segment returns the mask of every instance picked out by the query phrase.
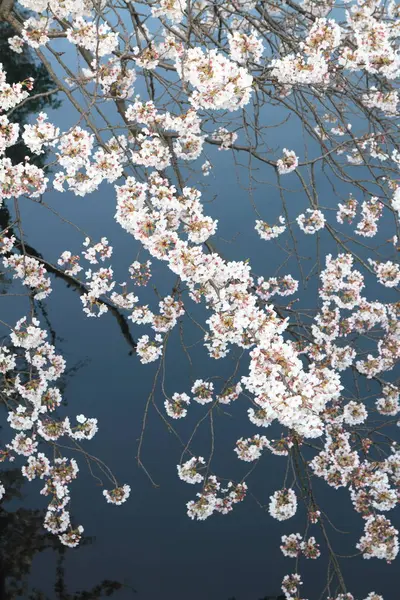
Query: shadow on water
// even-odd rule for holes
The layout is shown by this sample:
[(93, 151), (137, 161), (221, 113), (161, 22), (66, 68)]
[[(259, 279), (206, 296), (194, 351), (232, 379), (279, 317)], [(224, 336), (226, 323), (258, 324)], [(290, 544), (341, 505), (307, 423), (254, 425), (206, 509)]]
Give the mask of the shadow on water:
[[(61, 545), (55, 536), (45, 531), (42, 526), (45, 510), (20, 508), (13, 510), (7, 510), (4, 505), (14, 500), (22, 497), (21, 489), (24, 482), (20, 469), (10, 469), (2, 472), (2, 480), (7, 490), (0, 507), (0, 600), (13, 600), (17, 598), (24, 598), (28, 600), (93, 600), (110, 596), (127, 586), (119, 582), (105, 579), (88, 590), (73, 592), (69, 592), (66, 582), (65, 558), (68, 550)], [(53, 589), (50, 595), (36, 588), (30, 588), (29, 579), (34, 558), (39, 554), (50, 549), (56, 554), (56, 563)], [(94, 543), (91, 538), (85, 538), (81, 541), (83, 546)], [(132, 594), (136, 591), (130, 587)]]
[[(28, 45), (24, 45), (21, 54), (11, 51), (8, 40), (16, 34), (7, 22), (0, 22), (0, 62), (7, 73), (7, 79), (10, 84), (23, 81), (30, 77), (34, 79), (34, 89), (30, 98), (23, 102), (11, 111), (13, 121), (19, 123), (22, 130), (23, 125), (29, 121), (30, 114), (37, 114), (46, 109), (58, 109), (61, 105), (61, 101), (58, 97), (55, 85), (44, 66), (37, 61)], [(36, 155), (29, 152), (25, 145), (20, 142), (8, 148), (5, 155), (15, 163), (24, 161), (25, 156), (29, 156), (30, 161), (40, 167), (44, 162), (47, 154)]]

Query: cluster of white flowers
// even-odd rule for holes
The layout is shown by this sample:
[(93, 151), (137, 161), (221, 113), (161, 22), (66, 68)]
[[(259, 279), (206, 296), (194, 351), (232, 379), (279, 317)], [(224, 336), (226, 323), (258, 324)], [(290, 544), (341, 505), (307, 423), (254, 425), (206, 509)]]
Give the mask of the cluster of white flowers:
[(283, 151), (283, 157), (277, 161), (277, 167), (279, 174), (287, 174), (293, 171), (297, 168), (298, 164), (298, 158), (294, 152), (284, 148)]
[[(83, 526), (72, 527), (69, 513), (66, 508), (70, 501), (69, 485), (77, 476), (79, 469), (75, 460), (64, 457), (55, 457), (52, 462), (43, 452), (38, 452), (40, 440), (56, 442), (63, 437), (68, 437), (74, 441), (91, 440), (98, 430), (97, 419), (88, 418), (81, 414), (76, 416), (76, 426), (72, 425), (68, 416), (60, 420), (54, 413), (63, 400), (59, 389), (49, 384), (59, 379), (65, 370), (66, 364), (62, 356), (56, 353), (54, 346), (46, 342), (47, 332), (40, 328), (39, 320), (33, 318), (29, 323), (27, 317), (23, 317), (16, 324), (10, 336), (13, 350), (4, 345), (0, 351), (0, 372), (4, 375), (14, 374), (13, 378), (9, 377), (6, 391), (9, 410), (7, 421), (16, 434), (2, 452), (2, 461), (6, 458), (12, 462), (17, 454), (26, 457), (27, 461), (22, 467), (22, 474), (30, 481), (37, 478), (45, 481), (41, 494), (49, 496), (50, 500), (44, 520), (44, 528), (57, 535), (64, 545), (74, 547), (78, 545), (83, 533)], [(129, 496), (130, 488), (125, 485), (104, 494), (109, 502), (120, 504)], [(20, 361), (22, 367), (25, 361), (31, 368), (18, 368)]]
[(136, 350), (143, 365), (157, 360), (163, 353), (163, 342), (161, 334), (155, 334), (154, 340), (150, 340), (149, 335), (144, 335), (139, 338), (137, 344)]
[(400, 216), (400, 186), (396, 188), (391, 202), (393, 208)]
[(184, 160), (195, 160), (201, 155), (205, 136), (196, 135), (192, 133), (189, 133), (185, 136), (183, 136), (174, 142), (174, 151), (178, 158), (182, 158)]
[(305, 57), (300, 54), (290, 54), (281, 59), (274, 59), (271, 63), (272, 70), (270, 75), (282, 84), (292, 86), (297, 84), (306, 85), (311, 85), (328, 83), (329, 79), (328, 67), (328, 63), (322, 53), (318, 53)]
[(133, 53), (135, 57), (135, 61), (137, 66), (147, 70), (154, 70), (158, 65), (161, 57), (162, 51), (161, 47), (160, 49), (154, 44), (151, 41), (146, 48), (140, 49), (137, 45), (133, 49)]
[(350, 224), (357, 214), (358, 201), (350, 194), (349, 198), (346, 200), (344, 204), (338, 203), (338, 209), (336, 217), (338, 222), (342, 224), (346, 221)]
[(147, 284), (150, 279), (151, 275), (151, 271), (150, 269), (151, 265), (151, 261), (146, 261), (145, 263), (141, 263), (138, 261), (136, 261), (130, 265), (129, 270), (130, 276), (132, 280), (134, 280), (135, 284), (139, 286), (143, 286), (147, 285)]
[(373, 515), (368, 517), (365, 523), (364, 533), (356, 547), (361, 550), (364, 558), (368, 559), (374, 557), (390, 562), (395, 559), (399, 551), (398, 532), (391, 524), (387, 518), (382, 515)]
[(264, 448), (269, 448), (270, 446), (269, 442), (265, 436), (260, 436), (258, 433), (251, 438), (245, 440), (241, 437), (236, 443), (235, 451), (239, 459), (247, 462), (251, 462), (260, 458)]
[(93, 6), (90, 0), (62, 0), (62, 3), (58, 0), (20, 0), (20, 3), (27, 9), (38, 13), (42, 13), (48, 10), (60, 19), (71, 16), (76, 17), (82, 16), (90, 14), (91, 10)]
[(239, 63), (245, 63), (248, 61), (259, 62), (264, 50), (261, 38), (254, 32), (250, 34), (246, 34), (236, 30), (233, 34), (228, 34), (228, 39), (230, 55), (233, 60)]
[(187, 483), (194, 484), (202, 482), (204, 478), (198, 471), (198, 469), (205, 465), (205, 461), (203, 457), (193, 457), (182, 465), (178, 465), (177, 467), (179, 478)]
[(311, 55), (315, 53), (329, 53), (339, 46), (341, 39), (341, 32), (340, 27), (333, 19), (317, 18), (314, 22), (303, 46), (303, 51), (307, 54)]
[(3, 258), (3, 265), (4, 267), (13, 271), (13, 277), (21, 279), (23, 284), (24, 285), (29, 287), (35, 292), (34, 297), (38, 300), (46, 298), (51, 292), (51, 283), (46, 270), (42, 264), (36, 259), (32, 257), (16, 254), (11, 254)]
[(17, 198), (23, 195), (32, 198), (37, 198), (44, 194), (47, 187), (48, 179), (42, 169), (34, 165), (29, 163), (27, 158), (25, 163), (18, 163), (13, 165), (11, 159), (3, 157), (0, 161), (0, 204), (3, 199), (13, 198)]
[[(19, 128), (18, 124), (11, 123), (6, 115), (0, 116), (0, 207), (4, 199), (13, 198), (17, 198), (23, 195), (32, 198), (38, 198), (43, 194), (47, 187), (48, 178), (46, 178), (43, 169), (29, 163), (29, 159), (26, 157), (24, 162), (14, 164), (10, 158), (2, 156), (9, 147), (15, 145), (18, 141)], [(22, 82), (9, 85), (6, 80), (6, 73), (4, 72), (2, 64), (0, 64), (0, 113), (14, 108), (29, 96), (29, 91), (33, 86), (33, 79), (29, 78)]]
[[(92, 82), (97, 86), (100, 86), (104, 96), (109, 99), (114, 98), (128, 98), (132, 95), (134, 90), (133, 85), (136, 79), (136, 72), (132, 69), (130, 69), (123, 65), (119, 59), (113, 56), (104, 62), (100, 62), (94, 58), (91, 63), (91, 67), (82, 69), (83, 74), (87, 83)], [(118, 145), (124, 147), (126, 139), (124, 136), (119, 136)]]
[(320, 210), (307, 209), (306, 212), (308, 214), (302, 214), (297, 217), (297, 222), (300, 228), (304, 233), (309, 234), (313, 234), (320, 230), (324, 228), (326, 223), (325, 218), (323, 214)]
[[(111, 267), (103, 267), (94, 272), (90, 269), (85, 272), (85, 287), (88, 291), (81, 295), (81, 299), (83, 306), (83, 310), (88, 317), (99, 317), (108, 312), (108, 303), (113, 304), (119, 308), (132, 310), (139, 299), (133, 292), (128, 292), (126, 281), (118, 285), (122, 288), (121, 294), (114, 291), (116, 283), (113, 279), (113, 271)], [(89, 238), (86, 238), (83, 244), (86, 249), (82, 253), (83, 257), (92, 265), (99, 264), (99, 260), (103, 262), (112, 256), (113, 249), (108, 242), (107, 238), (103, 237), (98, 243), (92, 244)], [(69, 251), (64, 251), (58, 261), (58, 264), (65, 267), (65, 273), (69, 276), (73, 277), (79, 274), (84, 268), (79, 264), (80, 259), (79, 255), (74, 255)], [(172, 322), (180, 314), (161, 315), (158, 319), (162, 319), (168, 323)], [(153, 321), (153, 328), (157, 331), (165, 331), (168, 329), (157, 329), (156, 324), (157, 317), (150, 314), (152, 317), (149, 322)], [(135, 321), (135, 317), (131, 316), (132, 320)], [(160, 307), (165, 305), (161, 302)], [(108, 302), (104, 301), (107, 297)]]
[(236, 110), (246, 105), (250, 100), (253, 79), (250, 73), (243, 67), (239, 66), (214, 49), (204, 53), (200, 47), (190, 48), (181, 56), (176, 59), (176, 68), (182, 81), (187, 81), (196, 89), (190, 96), (190, 102), (195, 108)]
[(187, 410), (186, 406), (190, 404), (190, 399), (188, 395), (184, 393), (180, 394), (174, 393), (171, 400), (166, 400), (164, 404), (166, 411), (168, 416), (174, 419), (184, 418), (187, 414)]
[(11, 85), (6, 82), (6, 73), (3, 68), (3, 64), (0, 62), (0, 111), (7, 111), (13, 108), (19, 104), (29, 96), (29, 90), (32, 89), (33, 80), (29, 78), (23, 82), (15, 83)]
[(203, 489), (201, 493), (197, 493), (198, 500), (187, 502), (187, 514), (191, 519), (204, 520), (210, 516), (215, 512), (226, 514), (233, 510), (233, 506), (244, 499), (247, 491), (247, 486), (244, 482), (236, 484), (229, 481), (225, 488), (222, 488), (216, 477), (212, 475), (207, 478), (203, 485)]
[(226, 405), (237, 399), (241, 393), (242, 393), (243, 389), (240, 383), (235, 384), (237, 385), (226, 387), (217, 397), (219, 404), (224, 404)]
[(146, 134), (146, 132), (142, 134), (137, 135), (137, 141), (140, 145), (140, 149), (136, 152), (132, 152), (131, 157), (134, 164), (142, 165), (148, 167), (153, 167), (159, 170), (163, 170), (171, 164), (171, 154), (168, 145), (161, 139), (156, 132), (150, 139)]
[(361, 5), (357, 3), (351, 7), (347, 14), (347, 23), (352, 32), (355, 43), (352, 47), (346, 44), (340, 48), (339, 64), (345, 68), (354, 71), (362, 69), (369, 73), (376, 75), (382, 75), (389, 79), (396, 78), (400, 62), (400, 58), (392, 41), (398, 35), (395, 23), (384, 22), (375, 11), (375, 3), (370, 4), (366, 3)]
[(0, 156), (4, 155), (7, 148), (14, 145), (17, 142), (19, 134), (19, 125), (10, 122), (5, 114), (4, 116), (0, 116)]
[(135, 102), (126, 109), (125, 115), (127, 120), (146, 125), (136, 137), (135, 140), (139, 147), (137, 151), (131, 153), (132, 160), (138, 164), (162, 170), (171, 164), (171, 154), (169, 146), (163, 136), (162, 130), (172, 130), (178, 133), (178, 137), (173, 143), (173, 151), (176, 156), (186, 161), (196, 160), (202, 153), (205, 136), (200, 134), (200, 120), (195, 109), (190, 109), (179, 117), (174, 117), (168, 112), (158, 113), (152, 101), (142, 103), (137, 95)]
[(190, 518), (200, 520), (204, 520), (215, 512), (223, 514), (227, 514), (233, 510), (233, 506), (243, 500), (247, 491), (247, 486), (244, 482), (236, 484), (230, 481), (223, 489), (215, 476), (210, 476), (206, 481), (203, 487), (203, 492), (197, 493), (198, 501), (189, 501), (187, 504), (187, 513)]
[(82, 269), (82, 268), (79, 264), (80, 257), (78, 255), (74, 255), (69, 251), (64, 251), (61, 255), (57, 262), (61, 266), (66, 266), (65, 273), (70, 276), (74, 276), (78, 274)]
[(207, 159), (203, 164), (201, 168), (204, 176), (208, 176), (210, 173), (212, 169), (212, 165), (211, 164)]
[(280, 216), (278, 220), (281, 225), (270, 225), (265, 222), (260, 220), (256, 220), (255, 229), (261, 238), (267, 241), (276, 238), (283, 233), (286, 229), (285, 220), (283, 216)]
[(294, 490), (290, 489), (281, 489), (283, 490), (278, 490), (270, 497), (269, 510), (271, 516), (276, 519), (280, 521), (286, 520), (292, 517), (296, 513), (297, 509), (297, 499)]
[(108, 503), (119, 505), (123, 504), (128, 498), (130, 494), (131, 490), (129, 485), (124, 484), (123, 486), (115, 488), (111, 490), (104, 490), (103, 493)]
[(157, 5), (153, 5), (151, 9), (152, 14), (154, 17), (158, 17), (162, 16), (167, 18), (173, 23), (180, 23), (184, 16), (184, 12), (187, 6), (187, 0), (158, 0)]
[(86, 162), (91, 154), (94, 140), (94, 135), (89, 133), (78, 126), (73, 129), (73, 131), (62, 136), (58, 148), (60, 153), (58, 156), (58, 161), (60, 165), (64, 167), (68, 172), (72, 172), (85, 165)]
[[(356, 600), (352, 593), (342, 593), (340, 594), (334, 598), (329, 597), (328, 600)], [(374, 592), (370, 592), (366, 598), (363, 599), (365, 600), (384, 600), (382, 596)]]
[[(337, 338), (348, 336), (351, 332), (364, 333), (374, 328), (379, 327), (384, 335), (377, 342), (378, 357), (368, 353), (366, 358), (356, 361), (355, 365), (357, 370), (368, 378), (374, 377), (380, 373), (392, 369), (400, 356), (400, 347), (398, 314), (391, 305), (385, 305), (379, 302), (369, 302), (361, 296), (361, 292), (364, 287), (364, 279), (360, 272), (352, 269), (353, 257), (349, 254), (342, 254), (333, 260), (330, 254), (326, 257), (327, 268), (321, 273), (322, 287), (319, 294), (325, 302), (320, 313), (315, 319), (319, 326), (312, 325), (313, 334), (319, 347), (313, 350), (310, 346), (307, 350), (311, 356), (320, 361), (327, 358), (333, 367), (342, 370), (354, 362), (356, 355), (355, 350), (347, 346), (340, 348), (331, 343)], [(345, 309), (353, 311), (351, 315), (345, 318), (340, 315), (340, 311)], [(397, 270), (388, 265), (388, 276), (396, 276)], [(335, 304), (334, 308), (329, 307), (331, 302)]]
[(303, 554), (306, 558), (317, 559), (320, 555), (319, 545), (317, 543), (315, 537), (311, 536), (307, 540), (303, 540), (301, 535), (298, 533), (286, 535), (281, 537), (282, 543), (280, 548), (285, 557), (296, 558)]
[(274, 59), (271, 64), (272, 67), (271, 76), (276, 78), (282, 84), (293, 86), (297, 84), (305, 85), (316, 84), (327, 84), (329, 80), (329, 64), (330, 56), (340, 43), (341, 37), (341, 32), (340, 27), (333, 19), (320, 18), (316, 18), (304, 42), (299, 43), (302, 53), (290, 54), (280, 59)]
[(225, 127), (220, 127), (215, 131), (214, 131), (211, 137), (214, 141), (218, 142), (219, 146), (219, 150), (227, 150), (234, 144), (238, 137), (238, 135), (235, 131), (229, 132)]
[(93, 272), (90, 269), (85, 273), (86, 277), (86, 282), (88, 289), (88, 293), (82, 294), (81, 299), (84, 311), (88, 317), (99, 317), (109, 310), (104, 302), (99, 302), (100, 297), (112, 291), (115, 286), (115, 281), (113, 281), (113, 270), (110, 268), (101, 268), (97, 271)]
[(266, 414), (270, 421), (277, 419), (282, 425), (296, 430), (300, 435), (308, 437), (319, 437), (324, 429), (323, 421), (320, 415), (328, 402), (338, 398), (341, 388), (340, 380), (338, 374), (332, 370), (325, 367), (319, 368), (312, 364), (308, 372), (304, 371), (303, 367), (293, 344), (278, 337), (265, 348), (258, 347), (251, 351), (250, 376), (242, 379), (248, 390), (255, 395), (254, 401)]
[(91, 440), (98, 431), (97, 419), (93, 418), (88, 418), (81, 414), (76, 416), (77, 425), (74, 427), (73, 434), (73, 439), (80, 440)]
[(377, 233), (378, 227), (378, 222), (382, 214), (383, 206), (377, 197), (372, 197), (368, 200), (363, 202), (362, 205), (361, 221), (357, 225), (355, 233), (364, 237), (373, 237)]
[(267, 302), (273, 295), (288, 296), (294, 294), (298, 289), (298, 281), (294, 279), (291, 275), (287, 275), (279, 277), (272, 277), (265, 281), (263, 277), (258, 278), (256, 292), (259, 297)]
[(344, 407), (343, 412), (343, 419), (346, 424), (351, 425), (356, 425), (361, 424), (365, 422), (368, 416), (368, 412), (364, 405), (364, 404), (353, 401), (349, 401)]
[(368, 93), (363, 95), (363, 102), (365, 106), (371, 109), (376, 108), (382, 111), (389, 116), (395, 116), (397, 113), (397, 106), (399, 102), (399, 96), (397, 91), (395, 90), (389, 92), (387, 91), (379, 91), (375, 86), (371, 86)]
[(24, 131), (22, 134), (22, 138), (26, 146), (35, 154), (40, 154), (44, 153), (43, 147), (55, 146), (57, 142), (57, 139), (60, 133), (60, 130), (47, 121), (47, 113), (40, 112), (36, 120), (36, 123), (32, 124), (24, 125)]
[(105, 23), (98, 23), (87, 21), (82, 17), (78, 17), (73, 23), (73, 27), (67, 29), (67, 37), (70, 42), (88, 50), (100, 57), (104, 56), (113, 52), (118, 47), (118, 33), (111, 31), (110, 27)]
[(48, 19), (44, 16), (42, 16), (38, 18), (32, 17), (28, 18), (24, 23), (22, 33), (22, 37), (25, 42), (30, 46), (35, 49), (48, 43), (49, 39), (48, 35), (47, 35), (50, 23)]
[(299, 588), (303, 583), (299, 574), (291, 574), (290, 575), (286, 575), (283, 579), (281, 588), (284, 593), (286, 600), (295, 600), (300, 597)]
[(206, 404), (212, 402), (214, 386), (213, 386), (212, 382), (207, 382), (200, 379), (195, 381), (191, 390), (193, 394), (193, 399), (200, 404)]
[(24, 41), (20, 36), (16, 35), (15, 36), (9, 37), (8, 40), (7, 40), (11, 50), (17, 54), (21, 54), (23, 51)]
[(335, 302), (338, 308), (343, 309), (347, 308), (352, 309), (361, 303), (361, 291), (364, 286), (364, 282), (362, 274), (358, 271), (352, 269), (353, 261), (353, 257), (349, 254), (339, 254), (337, 258), (333, 260), (332, 255), (326, 255), (326, 268), (321, 274), (322, 288), (320, 295), (323, 300)]
[(399, 389), (395, 386), (387, 384), (383, 386), (382, 391), (383, 397), (376, 400), (376, 407), (378, 412), (384, 415), (395, 416), (400, 412), (400, 394)]
[(121, 176), (123, 170), (124, 154), (120, 146), (121, 139), (110, 139), (107, 152), (102, 148), (95, 152), (92, 163), (90, 159), (93, 148), (94, 136), (77, 126), (70, 132), (62, 136), (58, 147), (59, 153), (57, 154), (58, 162), (65, 170), (55, 174), (53, 182), (54, 188), (61, 192), (65, 191), (63, 186), (66, 182), (69, 189), (79, 196), (83, 196), (96, 190), (103, 181), (113, 182)]
[(113, 249), (110, 245), (106, 237), (102, 237), (99, 243), (91, 244), (90, 238), (86, 238), (83, 244), (87, 249), (82, 252), (85, 259), (91, 264), (98, 264), (100, 259), (103, 262), (112, 256)]
[(399, 265), (390, 261), (383, 262), (379, 262), (369, 259), (369, 263), (373, 268), (377, 276), (379, 282), (386, 287), (397, 287), (400, 282), (400, 269)]

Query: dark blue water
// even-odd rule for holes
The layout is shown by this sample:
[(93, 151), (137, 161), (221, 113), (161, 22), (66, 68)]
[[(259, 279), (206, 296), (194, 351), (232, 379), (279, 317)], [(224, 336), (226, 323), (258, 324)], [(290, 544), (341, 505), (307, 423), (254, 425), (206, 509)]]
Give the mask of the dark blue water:
[[(294, 560), (283, 557), (279, 549), (281, 535), (305, 530), (306, 516), (301, 504), (295, 517), (281, 524), (270, 517), (266, 508), (270, 494), (283, 486), (286, 462), (283, 458), (265, 455), (247, 480), (251, 493), (229, 516), (216, 515), (203, 522), (193, 522), (187, 517), (185, 505), (199, 489), (179, 481), (176, 471), (183, 445), (158, 414), (151, 401), (143, 434), (143, 416), (159, 364), (141, 365), (115, 316), (111, 312), (99, 319), (89, 319), (83, 314), (78, 292), (59, 278), (53, 278), (53, 294), (37, 310), (43, 324), (45, 318), (55, 337), (55, 345), (67, 361), (64, 396), (68, 404), (60, 413), (94, 415), (99, 421), (99, 433), (84, 448), (106, 462), (119, 481), (132, 487), (130, 500), (119, 508), (106, 503), (102, 495), (103, 488), (78, 456), (81, 472), (71, 487), (73, 522), (82, 524), (89, 539), (77, 549), (63, 552), (63, 568), (55, 590), (60, 549), (28, 550), (34, 536), (28, 525), (35, 509), (45, 508), (38, 483), (23, 484), (21, 497), (3, 505), (9, 524), (19, 534), (7, 544), (3, 528), (2, 546), (10, 560), (22, 564), (24, 555), (28, 563), (26, 575), (16, 577), (28, 586), (19, 597), (27, 598), (34, 588), (44, 594), (42, 598), (68, 598), (81, 591), (90, 590), (104, 580), (112, 580), (122, 585), (115, 598), (194, 600), (254, 600), (279, 594), (283, 575), (294, 571)], [(255, 204), (263, 219), (275, 223), (283, 208), (271, 171), (262, 163), (252, 165), (254, 180), (249, 180), (248, 157), (235, 156), (244, 166), (235, 166), (232, 154), (211, 147), (206, 150), (214, 167), (210, 177), (193, 176), (192, 185), (201, 183), (207, 214), (219, 219), (218, 233), (211, 243), (227, 260), (250, 258), (254, 273), (266, 277), (289, 273), (300, 277), (299, 264), (288, 232), (277, 243), (260, 240), (254, 230)], [(115, 195), (112, 186), (103, 185), (96, 193), (83, 198), (50, 192), (44, 199), (53, 209), (88, 233), (95, 241), (106, 235), (114, 249), (112, 264), (118, 282), (127, 280), (127, 268), (136, 258), (139, 247), (114, 221)], [(178, 327), (172, 332), (167, 349), (164, 388), (167, 393), (189, 391), (193, 379), (213, 377), (217, 388), (234, 372), (239, 354), (234, 352), (224, 361), (211, 361), (202, 345), (202, 331), (186, 318), (181, 330), (193, 363), (188, 362)], [(84, 236), (39, 203), (21, 199), (21, 212), (27, 242), (52, 263), (66, 250), (79, 254)], [(249, 469), (249, 464), (238, 461), (233, 450), (236, 440), (259, 432), (247, 419), (247, 402), (240, 398), (235, 404), (213, 414), (215, 447), (213, 471), (223, 477), (239, 480)], [(345, 533), (329, 530), (333, 546), (340, 555), (355, 554), (355, 543), (362, 534), (363, 521), (352, 509), (347, 490), (330, 490), (324, 483), (315, 482), (316, 495), (334, 525)], [(385, 600), (398, 600), (398, 566), (356, 558), (340, 561), (350, 591), (360, 600), (373, 590), (384, 595)], [(316, 561), (302, 561), (303, 597), (316, 600), (325, 586), (327, 561), (324, 556)], [(176, 278), (153, 260), (153, 279), (146, 289), (139, 288), (140, 303), (155, 308), (159, 300), (153, 286), (161, 296), (171, 293)], [(271, 148), (287, 147), (301, 153), (304, 147), (300, 128), (290, 125), (270, 130), (269, 144)], [(293, 225), (305, 276), (315, 267), (316, 238), (305, 236)], [(291, 191), (287, 196), (287, 210), (292, 219), (309, 206), (294, 174), (283, 180)], [(212, 442), (210, 418), (204, 419), (191, 444), (193, 453), (208, 456)], [(3, 319), (12, 324), (27, 312), (26, 299), (3, 296)], [(186, 420), (172, 424), (185, 443), (207, 407), (192, 405)], [(315, 276), (300, 285), (301, 307), (315, 307), (318, 281)], [(333, 208), (337, 201), (320, 172), (317, 178), (322, 207)], [(65, 102), (61, 110), (48, 112), (54, 122), (66, 129), (76, 118)], [(339, 251), (334, 241), (324, 234), (318, 247), (321, 256)], [(152, 401), (163, 412), (164, 396), (159, 378)], [(187, 300), (188, 311), (203, 323), (206, 311)], [(370, 301), (382, 292), (371, 277), (366, 294)], [(27, 509), (26, 524), (15, 525), (13, 516), (20, 507)], [(129, 326), (134, 340), (147, 331), (142, 326)], [(138, 442), (142, 435), (141, 460), (151, 479), (137, 463)], [(237, 377), (246, 373), (248, 358), (242, 358)], [(323, 542), (317, 525), (309, 532)], [(4, 577), (17, 573), (9, 564)], [(329, 222), (335, 224), (335, 214), (327, 212)], [(61, 578), (68, 589), (60, 593)], [(8, 441), (6, 427), (0, 434)], [(40, 533), (40, 518), (35, 530)], [(20, 289), (9, 285), (8, 291)]]

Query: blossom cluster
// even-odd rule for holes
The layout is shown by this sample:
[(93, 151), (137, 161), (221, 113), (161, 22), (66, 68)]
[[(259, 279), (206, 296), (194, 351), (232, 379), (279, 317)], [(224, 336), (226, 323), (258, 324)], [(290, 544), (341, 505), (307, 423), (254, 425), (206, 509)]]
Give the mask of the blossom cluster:
[(295, 534), (285, 535), (281, 537), (282, 543), (280, 548), (285, 557), (296, 558), (303, 554), (306, 558), (317, 559), (320, 555), (319, 546), (316, 541), (315, 537), (311, 536), (307, 540), (303, 540), (301, 534), (297, 533)]
[(304, 233), (309, 234), (313, 234), (320, 230), (324, 228), (325, 224), (325, 218), (323, 214), (320, 210), (307, 209), (306, 214), (302, 214), (297, 217), (297, 222), (300, 228)]
[(225, 109), (233, 111), (247, 104), (250, 100), (253, 79), (249, 72), (243, 67), (239, 66), (214, 49), (204, 53), (200, 47), (190, 49), (176, 60), (176, 68), (181, 79), (191, 84), (194, 90), (189, 99), (194, 107), (217, 109)]
[(181, 479), (187, 483), (192, 484), (202, 483), (204, 480), (202, 492), (197, 493), (198, 500), (187, 502), (187, 509), (188, 516), (193, 519), (204, 520), (210, 516), (215, 512), (226, 514), (232, 510), (234, 505), (244, 499), (247, 490), (247, 486), (244, 482), (236, 484), (229, 481), (225, 488), (222, 488), (220, 483), (216, 477), (212, 475), (205, 480), (203, 475), (197, 471), (206, 465), (204, 457), (193, 457), (182, 465), (178, 465), (178, 474)]
[(278, 225), (270, 225), (265, 222), (260, 220), (256, 220), (256, 224), (255, 229), (259, 235), (261, 239), (268, 241), (272, 239), (276, 238), (283, 233), (286, 229), (285, 221), (284, 217), (280, 216), (278, 220), (280, 224)]

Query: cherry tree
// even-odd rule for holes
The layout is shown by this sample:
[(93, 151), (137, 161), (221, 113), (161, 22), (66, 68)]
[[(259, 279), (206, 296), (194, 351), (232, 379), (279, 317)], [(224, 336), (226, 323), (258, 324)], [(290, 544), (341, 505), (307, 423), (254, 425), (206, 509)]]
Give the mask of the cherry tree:
[[(69, 547), (77, 546), (84, 530), (69, 513), (70, 484), (79, 474), (78, 460), (58, 447), (66, 437), (73, 447), (93, 438), (100, 426), (95, 415), (56, 416), (62, 397), (58, 382), (67, 365), (34, 312), (37, 301), (51, 301), (52, 281), (58, 273), (78, 288), (84, 318), (98, 319), (110, 311), (120, 320), (141, 364), (159, 363), (154, 385), (161, 386), (164, 400), (154, 408), (183, 446), (176, 476), (197, 490), (186, 505), (189, 518), (203, 521), (216, 513), (227, 514), (246, 498), (247, 478), (232, 482), (213, 470), (213, 451), (200, 457), (192, 452), (193, 433), (183, 441), (178, 428), (195, 404), (201, 405), (202, 417), (213, 427), (213, 413), (235, 403), (242, 419), (250, 422), (255, 434), (239, 439), (234, 450), (239, 460), (251, 463), (249, 474), (264, 453), (277, 456), (282, 465), (282, 487), (260, 502), (277, 521), (288, 520), (301, 509), (306, 516), (306, 531), (282, 536), (280, 551), (293, 562), (281, 585), (287, 600), (301, 600), (301, 557), (316, 559), (325, 552), (330, 556), (325, 595), (332, 600), (352, 600), (327, 532), (327, 518), (313, 491), (318, 478), (334, 489), (345, 487), (363, 532), (354, 550), (367, 559), (394, 560), (398, 553), (398, 533), (386, 514), (397, 506), (400, 481), (400, 448), (396, 441), (400, 390), (394, 371), (400, 354), (398, 232), (400, 205), (400, 142), (398, 121), (400, 56), (400, 5), (391, 0), (262, 0), (139, 0), (2, 0), (0, 16), (14, 30), (8, 45), (17, 54), (29, 49), (45, 67), (55, 86), (45, 94), (62, 96), (76, 118), (65, 130), (42, 111), (22, 127), (13, 117), (15, 109), (40, 97), (31, 78), (11, 84), (4, 68), (0, 68), (0, 199), (13, 212), (13, 227), (1, 232), (2, 268), (26, 287), (27, 309), (15, 325), (2, 321), (11, 332), (1, 349), (2, 396), (12, 437), (1, 451), (4, 462), (23, 457), (22, 473), (29, 481), (40, 477), (49, 505), (43, 525)], [(47, 204), (47, 193), (71, 193), (81, 198), (96, 191), (107, 183), (121, 234), (133, 237), (144, 251), (131, 263), (124, 282), (116, 279), (112, 262), (119, 259), (106, 235), (97, 240), (82, 231), (82, 247), (59, 248), (59, 261), (52, 263), (32, 254), (25, 243), (20, 203)], [(251, 198), (253, 236), (262, 243), (266, 255), (279, 251), (282, 263), (278, 273), (256, 273), (249, 258), (233, 259), (215, 243), (223, 221), (206, 214), (219, 164), (216, 153), (247, 177), (243, 193)], [(206, 354), (219, 362), (235, 356), (233, 374), (222, 383), (205, 372), (187, 388), (165, 389), (162, 377), (167, 346), (173, 330), (190, 320), (199, 306), (202, 322), (196, 322)], [(154, 275), (155, 264), (172, 273), (178, 283), (152, 307), (141, 301), (141, 292)], [(102, 461), (91, 457), (111, 483), (103, 492), (106, 501), (119, 506), (130, 497), (130, 485), (120, 483)], [(262, 187), (274, 200), (274, 222), (253, 199), (253, 190)], [(302, 299), (309, 281), (314, 281), (314, 305), (306, 307)], [(19, 161), (10, 159), (10, 148), (23, 145), (27, 157)], [(281, 132), (285, 146), (272, 147), (274, 131)], [(151, 478), (141, 457), (144, 427), (138, 449), (138, 463)], [(312, 269), (300, 250), (304, 243), (312, 257)], [(383, 600), (373, 590), (364, 600)], [(43, 439), (52, 451), (41, 451)], [(267, 436), (269, 426), (279, 437)]]

